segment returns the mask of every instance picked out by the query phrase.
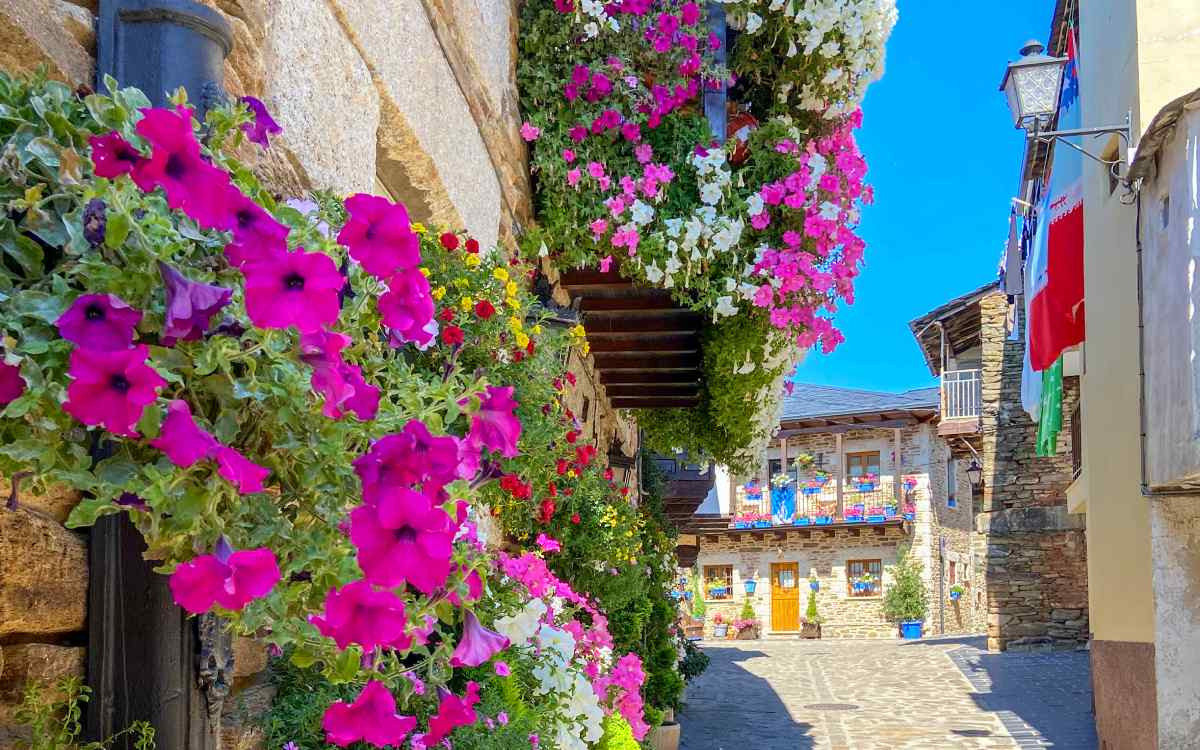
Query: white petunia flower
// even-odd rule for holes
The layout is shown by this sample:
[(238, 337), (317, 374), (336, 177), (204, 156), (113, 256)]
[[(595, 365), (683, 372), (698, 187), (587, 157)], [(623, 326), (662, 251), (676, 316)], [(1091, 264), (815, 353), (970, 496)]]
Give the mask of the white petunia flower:
[(763, 19), (757, 14), (752, 12), (748, 14), (746, 21), (746, 33), (753, 34), (763, 25)]

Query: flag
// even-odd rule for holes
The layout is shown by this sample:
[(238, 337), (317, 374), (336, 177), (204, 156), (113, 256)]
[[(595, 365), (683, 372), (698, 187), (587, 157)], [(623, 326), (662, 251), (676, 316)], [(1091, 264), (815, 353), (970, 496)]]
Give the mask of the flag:
[[(1046, 222), (1039, 220), (1046, 215), (1046, 200), (1037, 201), (1039, 208), (1023, 221), (1021, 241), (1025, 260), (1025, 289), (1030, 292), (1032, 288), (1032, 280), (1040, 275), (1045, 276), (1045, 244)], [(1031, 294), (1027, 293), (1023, 298), (1025, 305), (1025, 327), (1026, 345), (1024, 349), (1021, 388), (1021, 402), (1024, 409), (1035, 423), (1039, 421), (1043, 383), (1042, 373), (1035, 371), (1031, 359), (1030, 324), (1031, 314)]]
[[(1047, 199), (1038, 222), (1048, 224), (1044, 237), (1036, 252), (1041, 262), (1031, 275), (1031, 284), (1026, 290), (1028, 296), (1027, 341), (1032, 368), (1040, 372), (1051, 366), (1064, 350), (1084, 341), (1084, 312), (1082, 154), (1065, 144), (1053, 150)], [(1070, 29), (1067, 36), (1068, 62), (1065, 68), (1057, 121), (1059, 130), (1080, 128), (1079, 84), (1074, 30)]]
[(1036, 441), (1036, 455), (1040, 457), (1054, 456), (1057, 451), (1057, 438), (1062, 426), (1062, 379), (1063, 361), (1061, 357), (1042, 373), (1043, 382), (1040, 399), (1040, 413)]

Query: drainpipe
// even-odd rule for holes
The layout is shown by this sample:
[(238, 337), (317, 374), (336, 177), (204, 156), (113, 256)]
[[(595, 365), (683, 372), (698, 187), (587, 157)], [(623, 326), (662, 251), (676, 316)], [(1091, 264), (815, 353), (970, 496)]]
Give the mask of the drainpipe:
[[(157, 747), (193, 750), (215, 750), (219, 746), (221, 705), (233, 679), (232, 641), (217, 616), (209, 614), (190, 619), (173, 601), (165, 576), (153, 572), (153, 563), (144, 559), (145, 542), (125, 513), (102, 518), (91, 528), (89, 548), (88, 637), (88, 683), (93, 695), (86, 708), (85, 738), (101, 742), (141, 719), (154, 726)], [(113, 76), (119, 85), (139, 87), (156, 106), (166, 105), (169, 92), (184, 86), (201, 121), (207, 109), (223, 99), (223, 61), (232, 48), (232, 29), (221, 14), (192, 0), (100, 0), (97, 34), (97, 90), (106, 91), (105, 76)], [(126, 736), (110, 746), (122, 750), (133, 750)], [(92, 457), (99, 461), (110, 447), (98, 443)]]
[[(716, 141), (722, 144), (726, 141), (727, 123), (727, 81), (721, 81), (718, 89), (704, 91), (704, 111)], [(714, 63), (718, 66), (724, 67), (727, 57), (727, 25), (724, 5), (720, 2), (710, 0), (706, 6), (709, 30), (722, 42), (714, 54)]]

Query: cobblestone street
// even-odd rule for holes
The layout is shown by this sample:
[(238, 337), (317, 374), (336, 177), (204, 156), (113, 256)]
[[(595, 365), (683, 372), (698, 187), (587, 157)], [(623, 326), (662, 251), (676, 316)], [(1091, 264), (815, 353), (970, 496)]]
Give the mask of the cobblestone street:
[(950, 638), (915, 641), (806, 641), (772, 640), (704, 644), (711, 661), (709, 669), (689, 687), (680, 720), (682, 727), (682, 750), (885, 750), (928, 748), (1059, 748), (1069, 750), (1094, 750), (1097, 746), (1092, 718), (1088, 656), (1086, 652), (992, 654), (982, 650), (983, 638)]

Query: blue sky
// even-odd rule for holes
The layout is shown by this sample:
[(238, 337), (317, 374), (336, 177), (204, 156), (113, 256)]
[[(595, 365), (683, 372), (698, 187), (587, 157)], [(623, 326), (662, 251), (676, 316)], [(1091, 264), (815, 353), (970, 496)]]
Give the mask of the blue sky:
[(1017, 189), (1024, 138), (1011, 125), (1003, 95), (997, 90), (1007, 62), (1017, 57), (1025, 39), (1046, 39), (1053, 10), (1053, 0), (1012, 0), (963, 4), (921, 0), (898, 0), (900, 19), (888, 44), (885, 76), (870, 87), (864, 105), (864, 125), (857, 138), (869, 165), (868, 181), (875, 186), (876, 203), (865, 208), (860, 231), (867, 244), (866, 265), (856, 284), (856, 303), (839, 311), (836, 320), (847, 339), (831, 356), (812, 351), (798, 370), (796, 381), (877, 390), (901, 390), (935, 384), (907, 326), (908, 321), (992, 279), (1007, 235), (1009, 201)]

